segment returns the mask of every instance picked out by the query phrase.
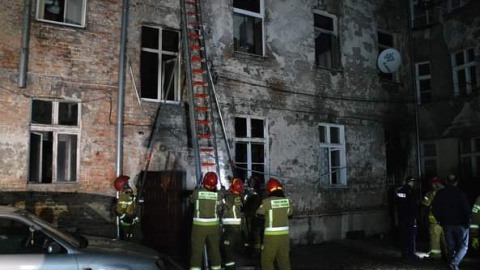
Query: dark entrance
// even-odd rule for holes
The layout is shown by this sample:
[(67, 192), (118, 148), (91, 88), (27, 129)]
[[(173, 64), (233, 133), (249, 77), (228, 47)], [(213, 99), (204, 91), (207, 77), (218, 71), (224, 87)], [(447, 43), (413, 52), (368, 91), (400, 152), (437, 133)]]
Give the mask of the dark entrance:
[(183, 259), (188, 257), (188, 248), (187, 244), (190, 236), (190, 222), (187, 216), (187, 198), (185, 188), (185, 183), (186, 173), (183, 171), (148, 171), (145, 179), (144, 188), (144, 204), (141, 222), (146, 245), (151, 247), (162, 253), (177, 258)]

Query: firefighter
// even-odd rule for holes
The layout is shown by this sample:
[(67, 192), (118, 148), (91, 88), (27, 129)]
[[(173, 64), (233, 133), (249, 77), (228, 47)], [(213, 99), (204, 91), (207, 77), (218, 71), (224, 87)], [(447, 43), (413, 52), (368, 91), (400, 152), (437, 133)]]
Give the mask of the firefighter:
[(470, 244), (473, 249), (478, 251), (480, 244), (479, 240), (480, 236), (480, 231), (479, 233), (480, 227), (480, 197), (479, 195), (476, 199), (472, 209), (472, 215), (470, 227), (470, 232), (471, 242)]
[(225, 269), (236, 269), (235, 255), (239, 250), (239, 245), (241, 242), (241, 227), (243, 219), (242, 206), (243, 208), (241, 197), (244, 187), (243, 181), (239, 178), (235, 178), (231, 183), (229, 189), (224, 198), (224, 206), (222, 216), (222, 232), (223, 230), (222, 239), (222, 253), (225, 264)]
[(189, 200), (194, 204), (193, 222), (191, 236), (191, 247), (190, 270), (198, 270), (202, 269), (202, 256), (204, 247), (206, 244), (208, 258), (210, 261), (211, 265), (210, 269), (215, 270), (221, 269), (220, 238), (220, 230), (219, 213), (222, 209), (222, 197), (220, 193), (217, 189), (218, 178), (216, 173), (212, 172), (208, 172), (204, 175), (201, 188), (195, 188)]
[(430, 245), (429, 258), (436, 259), (440, 259), (442, 256), (442, 247), (445, 247), (444, 235), (443, 234), (443, 229), (433, 215), (431, 209), (431, 205), (435, 195), (439, 189), (443, 188), (439, 177), (435, 176), (430, 179), (431, 190), (426, 193), (422, 200), (422, 205), (428, 209), (428, 226)]
[(120, 234), (120, 238), (123, 240), (132, 240), (133, 235), (135, 235), (137, 241), (142, 237), (138, 234), (141, 234), (139, 230), (136, 229), (141, 227), (139, 225), (138, 227), (139, 219), (136, 215), (136, 195), (130, 185), (129, 182), (130, 177), (125, 175), (121, 175), (114, 180), (114, 185), (115, 189), (119, 192), (119, 196), (117, 202), (115, 211), (117, 216), (119, 220)]
[(260, 183), (261, 179), (257, 176), (252, 176), (248, 182), (248, 186), (245, 190), (243, 197), (244, 220), (243, 231), (246, 250), (251, 256), (256, 257), (260, 255), (261, 249), (262, 238), (263, 228), (263, 219), (256, 216), (256, 212), (261, 204), (263, 198), (262, 193), (260, 189)]
[(396, 190), (396, 204), (399, 223), (399, 233), (402, 257), (406, 260), (411, 261), (416, 261), (420, 259), (416, 254), (416, 244), (415, 246), (417, 232), (416, 213), (416, 204), (417, 200), (414, 192), (415, 178), (411, 177), (407, 177), (403, 186), (402, 186)]
[(292, 213), (292, 207), (289, 199), (285, 197), (282, 184), (276, 179), (270, 177), (266, 187), (268, 197), (262, 200), (262, 202), (256, 214), (264, 217), (264, 235), (261, 256), (261, 270), (275, 270), (275, 261), (279, 270), (290, 270), (291, 268), (289, 256), (290, 247), (289, 246), (289, 233), (288, 220)]

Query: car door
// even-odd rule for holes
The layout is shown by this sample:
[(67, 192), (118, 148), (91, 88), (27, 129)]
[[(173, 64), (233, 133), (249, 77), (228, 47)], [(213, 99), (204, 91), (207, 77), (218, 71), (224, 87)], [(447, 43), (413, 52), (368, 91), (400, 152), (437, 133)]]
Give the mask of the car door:
[(78, 266), (74, 254), (70, 254), (67, 249), (45, 234), (41, 231), (37, 230), (32, 226), (27, 224), (20, 220), (6, 217), (0, 217), (0, 269), (11, 270), (22, 270), (26, 269), (39, 270), (78, 270)]

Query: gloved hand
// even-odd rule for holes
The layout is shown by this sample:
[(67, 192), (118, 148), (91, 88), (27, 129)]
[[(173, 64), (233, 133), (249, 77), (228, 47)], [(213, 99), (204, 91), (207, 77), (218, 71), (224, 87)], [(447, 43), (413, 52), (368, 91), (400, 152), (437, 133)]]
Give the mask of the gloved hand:
[(475, 237), (476, 238), (472, 238), (471, 241), (471, 247), (476, 250), (477, 249), (480, 247), (480, 243), (479, 238)]

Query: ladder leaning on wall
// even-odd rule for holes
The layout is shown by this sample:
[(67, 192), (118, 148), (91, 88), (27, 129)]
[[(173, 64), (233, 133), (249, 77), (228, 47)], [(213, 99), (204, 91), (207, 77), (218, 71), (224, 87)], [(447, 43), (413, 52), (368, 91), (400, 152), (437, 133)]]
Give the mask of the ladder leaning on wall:
[(227, 152), (229, 163), (231, 163), (231, 158), (230, 149), (228, 145), (225, 128), (215, 91), (214, 84), (208, 62), (205, 44), (205, 33), (203, 27), (200, 0), (181, 0), (182, 24), (182, 33), (183, 53), (187, 84), (190, 98), (189, 103), (189, 113), (191, 129), (192, 141), (195, 156), (197, 185), (202, 181), (203, 172), (213, 171), (217, 173), (221, 183), (219, 154), (217, 140), (216, 124), (220, 124)]

